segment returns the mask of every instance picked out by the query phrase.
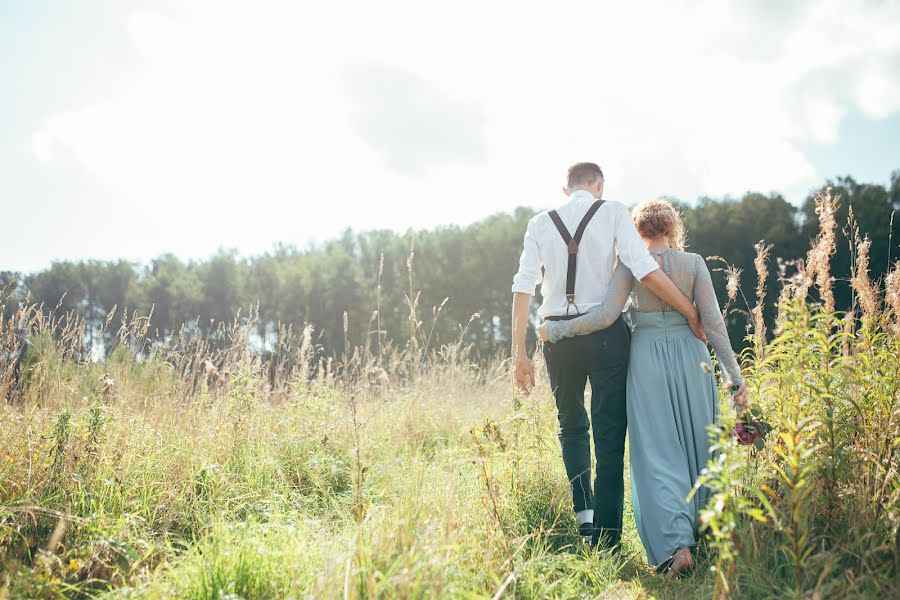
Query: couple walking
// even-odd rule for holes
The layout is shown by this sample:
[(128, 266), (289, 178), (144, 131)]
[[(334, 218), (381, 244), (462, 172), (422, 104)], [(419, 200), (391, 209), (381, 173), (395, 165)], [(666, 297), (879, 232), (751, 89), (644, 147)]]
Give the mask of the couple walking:
[[(632, 497), (636, 526), (650, 564), (673, 575), (693, 568), (692, 550), (696, 540), (699, 513), (709, 498), (702, 488), (690, 501), (686, 499), (711, 455), (707, 427), (717, 422), (719, 408), (718, 389), (707, 347), (708, 339), (733, 386), (735, 406), (745, 407), (748, 396), (729, 339), (704, 258), (683, 250), (684, 231), (679, 215), (668, 201), (652, 201), (641, 204), (631, 213), (620, 203), (601, 200), (604, 182), (602, 170), (594, 163), (580, 163), (570, 167), (565, 192), (570, 199), (558, 209), (538, 214), (528, 224), (518, 271), (513, 282), (513, 352), (516, 385), (526, 393), (534, 384), (534, 370), (524, 348), (531, 296), (540, 282), (543, 301), (537, 313), (544, 321), (539, 330), (559, 418), (559, 437), (580, 532), (594, 543), (617, 549), (621, 539), (624, 491), (623, 466), (626, 426), (629, 430)], [(592, 430), (597, 473), (591, 485), (590, 431)], [(586, 381), (591, 385), (590, 419), (584, 405)]]

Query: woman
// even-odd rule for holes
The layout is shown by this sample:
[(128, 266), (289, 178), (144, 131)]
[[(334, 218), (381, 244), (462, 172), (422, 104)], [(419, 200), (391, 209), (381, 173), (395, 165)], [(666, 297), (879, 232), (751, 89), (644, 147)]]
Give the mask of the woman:
[[(708, 427), (717, 422), (719, 405), (718, 390), (707, 346), (693, 335), (685, 318), (653, 296), (620, 262), (603, 304), (573, 320), (545, 322), (538, 328), (542, 340), (552, 343), (566, 337), (587, 334), (610, 326), (621, 313), (630, 296), (633, 334), (627, 383), (627, 416), (629, 425), (632, 496), (636, 525), (650, 564), (671, 575), (686, 572), (693, 568), (692, 548), (695, 544), (699, 512), (709, 500), (709, 492), (702, 488), (690, 501), (686, 499), (710, 456)], [(633, 212), (635, 223), (647, 246), (665, 272), (698, 309), (705, 332), (735, 389), (735, 406), (746, 407), (747, 392), (729, 340), (707, 266), (701, 256), (684, 251), (684, 226), (678, 213), (668, 201), (656, 200), (638, 205)]]

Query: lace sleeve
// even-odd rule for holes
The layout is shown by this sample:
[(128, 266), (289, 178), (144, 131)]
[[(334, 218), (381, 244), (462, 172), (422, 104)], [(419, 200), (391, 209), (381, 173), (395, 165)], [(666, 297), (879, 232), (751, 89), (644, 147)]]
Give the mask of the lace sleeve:
[(739, 366), (732, 348), (723, 317), (721, 313), (708, 267), (702, 257), (697, 256), (697, 271), (694, 283), (694, 300), (699, 312), (702, 326), (717, 356), (719, 363), (726, 372), (729, 379), (736, 385), (743, 384)]
[(620, 316), (629, 296), (632, 287), (633, 279), (631, 271), (620, 261), (613, 275), (612, 280), (602, 303), (590, 309), (583, 315), (567, 321), (546, 321), (549, 341), (554, 342), (564, 338), (587, 334), (607, 328)]

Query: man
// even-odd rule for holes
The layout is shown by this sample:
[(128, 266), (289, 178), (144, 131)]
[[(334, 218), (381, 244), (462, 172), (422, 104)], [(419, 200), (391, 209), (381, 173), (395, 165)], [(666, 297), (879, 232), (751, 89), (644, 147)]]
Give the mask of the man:
[[(528, 223), (518, 270), (512, 288), (513, 354), (515, 383), (526, 395), (535, 384), (533, 367), (525, 351), (525, 334), (528, 323), (529, 306), (536, 284), (541, 283), (542, 304), (537, 313), (546, 320), (572, 318), (601, 303), (619, 259), (649, 290), (686, 317), (695, 335), (705, 341), (697, 309), (660, 268), (641, 240), (627, 209), (620, 203), (601, 200), (605, 180), (599, 166), (593, 163), (578, 163), (569, 168), (565, 193), (570, 200), (556, 210), (538, 214)], [(607, 329), (545, 345), (544, 354), (558, 412), (563, 460), (572, 489), (573, 504), (581, 535), (611, 548), (617, 548), (621, 538), (624, 492), (623, 465), (626, 424), (625, 390), (631, 332), (621, 317)], [(590, 431), (592, 427), (597, 470), (593, 488), (591, 482)], [(592, 392), (590, 421), (584, 406), (585, 385), (589, 378)]]

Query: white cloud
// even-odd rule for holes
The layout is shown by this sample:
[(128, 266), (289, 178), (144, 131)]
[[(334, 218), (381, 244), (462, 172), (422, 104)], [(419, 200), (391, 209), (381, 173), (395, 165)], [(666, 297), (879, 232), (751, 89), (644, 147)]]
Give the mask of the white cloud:
[(42, 163), (47, 163), (54, 159), (54, 153), (53, 149), (54, 137), (48, 127), (33, 133), (31, 139), (31, 149), (35, 157)]
[[(547, 205), (554, 203), (565, 167), (574, 160), (598, 159), (608, 172), (608, 196), (629, 202), (664, 193), (691, 200), (700, 195), (739, 194), (750, 188), (801, 193), (822, 178), (797, 147), (804, 143), (835, 143), (842, 118), (851, 109), (879, 119), (900, 111), (900, 90), (895, 67), (900, 59), (900, 11), (897, 3), (821, 2), (788, 10), (773, 2), (751, 12), (721, 2), (540, 4), (465, 2), (437, 7), (423, 2), (335, 3), (228, 3), (200, 0), (187, 2), (173, 16), (134, 11), (126, 25), (142, 60), (119, 93), (98, 103), (51, 115), (32, 137), (33, 154), (44, 163), (74, 159), (86, 170), (120, 192), (132, 217), (148, 230), (173, 234), (172, 249), (204, 253), (219, 243), (257, 252), (277, 240), (299, 241), (327, 237), (345, 226), (400, 228), (470, 220), (520, 204)], [(348, 85), (347, 73), (364, 74)]]
[(868, 116), (874, 119), (882, 119), (896, 112), (900, 106), (900, 80), (896, 79), (896, 75), (900, 70), (900, 60), (898, 60), (894, 70), (895, 78), (886, 77), (882, 71), (876, 68), (863, 72), (860, 76), (856, 90), (856, 100), (860, 109)]

